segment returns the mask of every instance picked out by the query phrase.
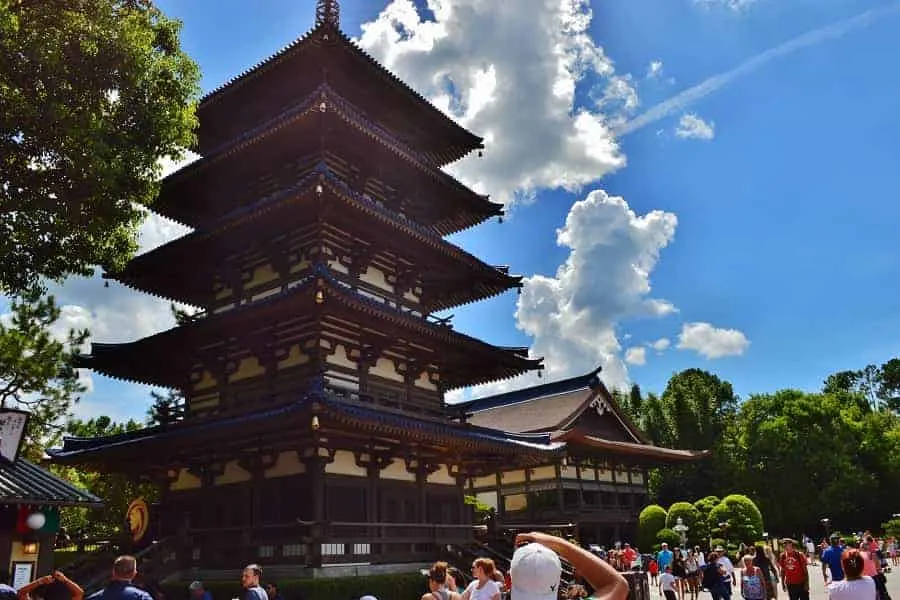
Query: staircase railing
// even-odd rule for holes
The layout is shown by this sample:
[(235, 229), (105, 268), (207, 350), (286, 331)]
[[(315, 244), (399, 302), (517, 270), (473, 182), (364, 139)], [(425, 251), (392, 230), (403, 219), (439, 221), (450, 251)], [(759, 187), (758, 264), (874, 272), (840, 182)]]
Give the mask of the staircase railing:
[[(175, 553), (177, 549), (177, 537), (170, 537), (153, 543), (134, 554), (138, 567), (139, 574), (145, 579), (161, 579), (178, 568)], [(85, 582), (82, 586), (86, 595), (99, 590), (109, 582), (112, 568), (112, 560), (108, 559), (105, 564), (96, 569), (87, 577)]]

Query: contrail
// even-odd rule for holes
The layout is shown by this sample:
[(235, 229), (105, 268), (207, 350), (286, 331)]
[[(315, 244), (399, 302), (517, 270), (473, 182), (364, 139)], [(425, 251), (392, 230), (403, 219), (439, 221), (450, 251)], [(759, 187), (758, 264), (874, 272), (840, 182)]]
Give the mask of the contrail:
[(828, 40), (839, 38), (853, 31), (867, 27), (880, 18), (900, 13), (900, 2), (883, 8), (869, 10), (856, 16), (810, 31), (752, 57), (731, 70), (715, 75), (692, 87), (652, 107), (640, 115), (616, 128), (614, 132), (618, 135), (625, 135), (653, 123), (685, 108), (692, 103), (723, 87), (739, 77), (746, 75), (774, 60)]

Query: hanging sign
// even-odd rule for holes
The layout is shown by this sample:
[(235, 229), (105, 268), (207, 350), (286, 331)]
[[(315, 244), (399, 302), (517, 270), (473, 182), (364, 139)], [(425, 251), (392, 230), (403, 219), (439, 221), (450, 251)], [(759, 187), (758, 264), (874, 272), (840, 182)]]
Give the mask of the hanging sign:
[(147, 504), (142, 498), (138, 498), (130, 503), (126, 513), (126, 521), (130, 529), (130, 533), (132, 541), (137, 542), (141, 541), (147, 533), (149, 526), (149, 509)]
[(29, 412), (13, 409), (0, 409), (0, 458), (9, 462), (14, 462), (18, 455), (24, 435), (29, 416)]

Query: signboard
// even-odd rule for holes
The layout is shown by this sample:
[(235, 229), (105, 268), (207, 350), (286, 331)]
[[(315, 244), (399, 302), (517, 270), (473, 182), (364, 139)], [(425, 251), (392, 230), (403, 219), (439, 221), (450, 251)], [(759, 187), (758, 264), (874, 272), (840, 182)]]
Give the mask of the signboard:
[(35, 563), (33, 562), (14, 562), (12, 571), (12, 587), (18, 590), (31, 582), (33, 578)]
[(147, 533), (149, 526), (149, 510), (148, 506), (144, 500), (140, 498), (131, 502), (126, 513), (126, 521), (130, 529), (131, 538), (133, 542), (140, 542)]
[(25, 428), (27, 424), (29, 413), (24, 411), (13, 409), (0, 409), (0, 458), (13, 463), (16, 459), (22, 442), (24, 437)]

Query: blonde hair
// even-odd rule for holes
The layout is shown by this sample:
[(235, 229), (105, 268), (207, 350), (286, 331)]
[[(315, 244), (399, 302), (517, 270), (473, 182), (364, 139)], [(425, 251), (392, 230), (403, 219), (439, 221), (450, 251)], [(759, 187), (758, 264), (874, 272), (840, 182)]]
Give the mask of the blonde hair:
[(473, 566), (481, 569), (487, 578), (492, 579), (494, 574), (495, 568), (495, 564), (493, 560), (489, 558), (478, 558), (473, 562)]

